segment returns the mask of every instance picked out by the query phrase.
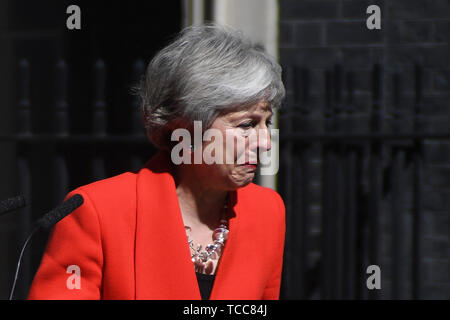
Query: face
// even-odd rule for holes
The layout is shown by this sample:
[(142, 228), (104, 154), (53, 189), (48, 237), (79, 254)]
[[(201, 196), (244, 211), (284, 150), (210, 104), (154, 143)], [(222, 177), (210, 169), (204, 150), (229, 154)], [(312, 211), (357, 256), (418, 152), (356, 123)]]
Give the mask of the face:
[(219, 151), (222, 161), (216, 161), (211, 164), (202, 163), (196, 166), (197, 176), (201, 177), (210, 184), (212, 188), (219, 188), (223, 190), (233, 190), (248, 185), (254, 178), (257, 168), (259, 157), (259, 153), (271, 150), (271, 143), (269, 127), (273, 113), (270, 106), (267, 102), (262, 101), (258, 103), (242, 110), (227, 113), (216, 118), (208, 130), (214, 130), (214, 132), (221, 135), (222, 139), (212, 139), (203, 143), (204, 156), (207, 150), (213, 150), (211, 154), (217, 156), (216, 152)]

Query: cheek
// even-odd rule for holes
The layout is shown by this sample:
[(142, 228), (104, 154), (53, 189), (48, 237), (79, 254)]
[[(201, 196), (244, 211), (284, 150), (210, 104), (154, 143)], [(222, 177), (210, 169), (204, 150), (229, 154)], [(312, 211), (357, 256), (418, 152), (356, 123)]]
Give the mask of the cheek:
[(209, 181), (211, 188), (221, 188), (230, 190), (246, 186), (248, 184), (254, 179), (254, 174), (249, 172), (244, 168), (235, 164), (215, 164), (209, 166), (202, 176), (205, 181)]
[(236, 164), (236, 163), (240, 163), (239, 160), (245, 159), (246, 152), (248, 149), (248, 142), (246, 138), (241, 135), (232, 135), (234, 136), (229, 136), (228, 139), (224, 145), (224, 153), (228, 155), (229, 158), (233, 159), (233, 163)]
[(246, 169), (238, 166), (233, 168), (230, 175), (230, 180), (234, 186), (238, 187), (242, 187), (252, 182), (254, 177), (254, 173), (250, 172)]
[[(247, 135), (243, 134), (242, 130), (232, 129), (221, 130), (215, 129), (214, 138), (208, 136), (207, 141), (203, 146), (204, 155), (208, 156), (211, 155), (215, 158), (216, 162), (220, 162), (223, 164), (229, 164), (244, 163), (249, 149), (249, 142), (250, 140)], [(218, 154), (217, 150), (221, 150), (222, 155)]]

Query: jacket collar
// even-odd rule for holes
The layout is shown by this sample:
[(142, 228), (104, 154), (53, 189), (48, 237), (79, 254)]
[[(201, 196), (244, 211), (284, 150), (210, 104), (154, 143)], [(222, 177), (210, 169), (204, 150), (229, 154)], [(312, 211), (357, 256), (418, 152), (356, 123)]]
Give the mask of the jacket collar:
[[(136, 299), (167, 299), (188, 300), (201, 299), (194, 267), (190, 258), (190, 254), (172, 172), (172, 164), (170, 158), (162, 152), (158, 152), (138, 174), (137, 187), (137, 210), (135, 256), (135, 269)], [(238, 234), (240, 215), (240, 207), (238, 200), (240, 194), (239, 190), (231, 193), (229, 208), (229, 236), (217, 269), (214, 284), (210, 299), (228, 299), (239, 286), (232, 273), (239, 272), (240, 260), (237, 256)]]

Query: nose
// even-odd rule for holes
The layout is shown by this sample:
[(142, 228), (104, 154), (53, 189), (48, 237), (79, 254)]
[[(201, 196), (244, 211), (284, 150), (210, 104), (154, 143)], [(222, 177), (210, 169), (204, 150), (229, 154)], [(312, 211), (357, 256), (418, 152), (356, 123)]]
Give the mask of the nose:
[(271, 150), (271, 137), (270, 132), (268, 128), (263, 128), (265, 129), (260, 129), (258, 133), (258, 149), (262, 151), (262, 152), (266, 152)]

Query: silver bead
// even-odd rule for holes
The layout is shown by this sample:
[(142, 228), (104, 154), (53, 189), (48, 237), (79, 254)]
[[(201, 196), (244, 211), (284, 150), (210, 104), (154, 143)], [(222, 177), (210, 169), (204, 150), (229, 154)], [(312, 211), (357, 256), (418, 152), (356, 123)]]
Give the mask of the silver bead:
[(222, 232), (214, 232), (213, 235), (213, 240), (217, 240), (222, 239), (225, 241), (227, 240), (228, 236), (228, 230), (226, 230)]
[(208, 256), (212, 259), (217, 259), (217, 253), (214, 251)]
[(221, 255), (223, 250), (223, 246), (218, 246), (216, 250), (215, 249), (215, 253), (218, 255)]
[(198, 266), (202, 265), (203, 264), (202, 262), (202, 258), (200, 256), (196, 256), (194, 259), (194, 263)]
[(214, 243), (222, 246), (224, 245), (225, 239), (222, 237), (214, 241)]
[(222, 233), (218, 233), (214, 232), (212, 236), (212, 239), (215, 241), (219, 239), (223, 239), (223, 235)]
[(223, 227), (219, 227), (215, 229), (214, 232), (215, 233), (224, 233), (228, 230), (227, 229)]
[(199, 257), (200, 258), (202, 262), (206, 262), (208, 259), (208, 257), (206, 253), (204, 252), (200, 254)]

